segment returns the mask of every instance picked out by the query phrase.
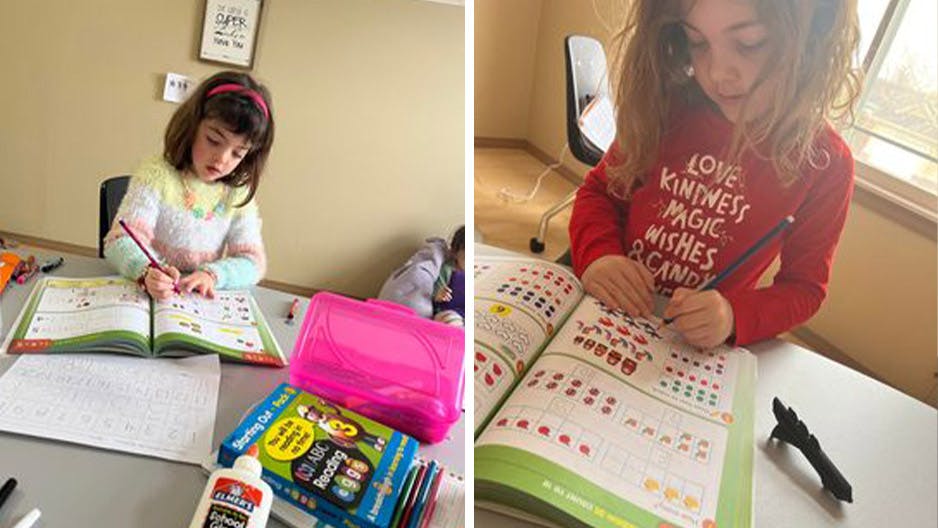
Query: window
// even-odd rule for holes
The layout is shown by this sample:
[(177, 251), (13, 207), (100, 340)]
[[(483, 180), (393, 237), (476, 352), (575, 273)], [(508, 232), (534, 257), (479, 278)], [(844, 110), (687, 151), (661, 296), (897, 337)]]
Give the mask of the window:
[(938, 217), (938, 98), (938, 3), (934, 0), (859, 0), (861, 34), (860, 51), (866, 73), (865, 85), (857, 105), (856, 121), (845, 133), (857, 161), (857, 176), (860, 184), (873, 187), (880, 194), (888, 196), (932, 220)]

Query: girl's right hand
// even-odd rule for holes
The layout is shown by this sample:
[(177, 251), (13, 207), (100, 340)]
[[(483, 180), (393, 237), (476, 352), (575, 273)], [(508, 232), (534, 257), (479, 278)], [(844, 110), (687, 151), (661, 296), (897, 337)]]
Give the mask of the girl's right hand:
[(164, 268), (169, 274), (164, 273), (153, 266), (149, 266), (144, 277), (144, 284), (147, 292), (154, 298), (158, 300), (164, 300), (174, 295), (176, 285), (179, 280), (181, 275), (178, 269), (169, 265)]
[(583, 274), (581, 280), (586, 292), (596, 297), (608, 307), (614, 309), (623, 309), (631, 316), (641, 316), (646, 317), (652, 313), (653, 308), (654, 278), (650, 271), (641, 263), (622, 255), (607, 255), (597, 259), (589, 265)]

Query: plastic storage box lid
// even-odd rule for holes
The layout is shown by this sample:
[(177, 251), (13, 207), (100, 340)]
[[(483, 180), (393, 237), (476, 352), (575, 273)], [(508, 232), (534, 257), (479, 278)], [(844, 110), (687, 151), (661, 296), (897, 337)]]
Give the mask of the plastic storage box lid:
[[(359, 301), (322, 291), (313, 296), (297, 339), (291, 363), (291, 382), (326, 396), (341, 394), (345, 406), (379, 420), (390, 418), (388, 425), (398, 421), (388, 414), (388, 408), (399, 418), (423, 418), (427, 427), (450, 425), (460, 418), (464, 387), (464, 333), (463, 329), (419, 317), (408, 307), (380, 300)], [(366, 408), (376, 410), (372, 413), (364, 412)]]

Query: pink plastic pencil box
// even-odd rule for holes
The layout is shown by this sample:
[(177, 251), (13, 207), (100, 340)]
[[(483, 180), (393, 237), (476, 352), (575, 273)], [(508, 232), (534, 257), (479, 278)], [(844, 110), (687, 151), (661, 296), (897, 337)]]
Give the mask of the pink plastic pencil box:
[(290, 366), (290, 383), (426, 442), (435, 443), (444, 439), (451, 426), (460, 418), (464, 389), (464, 333), (462, 329), (419, 317), (408, 307), (373, 299), (363, 302), (325, 292), (312, 297), (296, 342)]

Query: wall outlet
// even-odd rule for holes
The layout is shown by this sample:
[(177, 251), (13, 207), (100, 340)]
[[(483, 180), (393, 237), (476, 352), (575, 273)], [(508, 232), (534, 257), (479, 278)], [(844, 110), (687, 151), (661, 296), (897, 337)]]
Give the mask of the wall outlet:
[(166, 74), (163, 95), (163, 100), (171, 102), (180, 103), (184, 101), (188, 96), (190, 90), (195, 88), (195, 82), (191, 79), (182, 75), (170, 72)]

